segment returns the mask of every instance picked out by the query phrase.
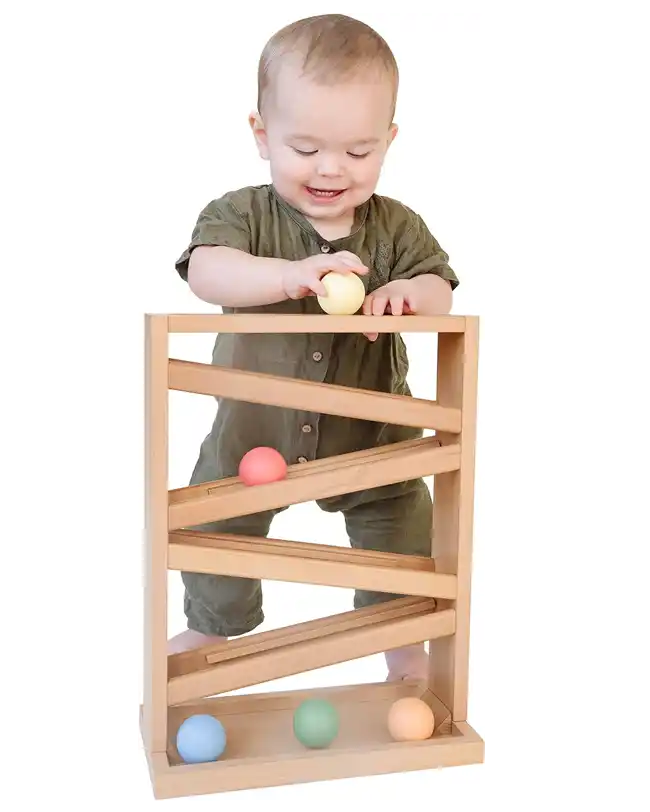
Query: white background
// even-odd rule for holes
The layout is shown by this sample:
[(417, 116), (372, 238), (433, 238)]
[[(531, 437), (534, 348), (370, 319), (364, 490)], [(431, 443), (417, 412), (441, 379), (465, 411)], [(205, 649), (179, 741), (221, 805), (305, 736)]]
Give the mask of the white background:
[[(411, 0), (380, 9), (376, 2), (219, 3), (221, 2), (20, 3), (2, 11), (2, 320), (2, 629), (6, 658), (2, 669), (3, 808), (49, 807), (56, 800), (73, 809), (154, 808), (136, 721), (141, 696), (143, 468), (143, 313), (205, 311), (173, 270), (202, 206), (232, 188), (268, 181), (267, 166), (258, 160), (245, 119), (254, 102), (258, 52), (272, 32), (298, 16), (340, 10), (371, 23), (389, 39), (401, 66), (402, 83), (397, 116), (401, 131), (389, 154), (379, 191), (401, 199), (423, 214), (461, 279), (453, 312), (481, 315), (481, 334), (469, 721), (486, 740), (486, 763), (482, 766), (299, 786), (169, 802), (172, 809), (258, 810), (276, 805), (366, 806), (379, 811), (410, 805), (470, 811), (485, 806), (508, 810), (610, 806), (647, 810), (647, 703), (648, 441), (648, 165), (647, 6), (642, 2), (429, 2), (417, 13)], [(172, 397), (170, 488), (186, 484), (213, 411), (209, 398)], [(267, 584), (265, 629), (351, 608), (349, 591)], [(342, 521), (309, 504), (289, 510), (272, 528), (275, 536), (345, 544)], [(382, 679), (382, 659), (374, 657), (283, 681), (288, 687)], [(434, 353), (429, 338), (408, 336), (414, 394), (432, 393)], [(207, 360), (212, 338), (174, 339), (174, 355)], [(170, 580), (170, 635), (183, 628), (180, 581)]]

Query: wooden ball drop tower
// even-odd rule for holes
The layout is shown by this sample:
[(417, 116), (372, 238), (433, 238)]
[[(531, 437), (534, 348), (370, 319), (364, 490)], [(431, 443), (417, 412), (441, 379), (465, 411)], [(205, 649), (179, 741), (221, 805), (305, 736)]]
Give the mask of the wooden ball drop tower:
[[(478, 348), (478, 318), (466, 316), (390, 316), (147, 314), (145, 318), (146, 401), (146, 537), (144, 690), (139, 722), (154, 795), (159, 799), (483, 762), (484, 743), (467, 721)], [(420, 439), (290, 466), (285, 480), (248, 488), (236, 478), (168, 490), (168, 396), (172, 390), (410, 426), (436, 431)], [(436, 401), (424, 400), (248, 372), (169, 358), (170, 334), (195, 333), (305, 333), (424, 332), (437, 334)], [(381, 591), (409, 596), (374, 606), (236, 639), (181, 654), (167, 656), (167, 578), (170, 569)], [(434, 476), (434, 514), (430, 558), (346, 549), (312, 543), (210, 534), (186, 529), (209, 522), (424, 476)], [(376, 684), (283, 692), (232, 694), (239, 689), (423, 641), (429, 641), (429, 679), (423, 684), (383, 682)], [(175, 748), (176, 732), (187, 716), (209, 712), (223, 723), (228, 741), (218, 761), (197, 764), (184, 764)], [(338, 736), (327, 748), (307, 749), (294, 737), (292, 722), (296, 707), (309, 697), (326, 698), (338, 708), (341, 722)], [(402, 696), (417, 696), (431, 706), (436, 720), (433, 735), (425, 741), (393, 741), (385, 724), (390, 706)]]

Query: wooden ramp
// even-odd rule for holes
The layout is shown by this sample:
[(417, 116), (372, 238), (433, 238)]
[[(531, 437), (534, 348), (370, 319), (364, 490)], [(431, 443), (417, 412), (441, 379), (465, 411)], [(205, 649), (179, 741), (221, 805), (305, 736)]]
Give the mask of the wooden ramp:
[(432, 600), (407, 597), (342, 614), (231, 640), (226, 643), (202, 648), (197, 651), (169, 656), (168, 661), (168, 703), (172, 705), (218, 694), (382, 652), (386, 650), (454, 634), (454, 613), (452, 609), (434, 613), (435, 604)]
[(434, 558), (341, 548), (330, 545), (232, 535), (218, 535), (200, 531), (173, 531), (169, 536), (169, 569), (182, 571), (343, 587), (399, 594), (453, 599), (456, 595), (457, 580), (454, 575), (435, 572)]
[(393, 423), (406, 426), (450, 432), (460, 432), (461, 413), (459, 409), (444, 407), (432, 401), (401, 395), (397, 395), (252, 372), (181, 360), (173, 359), (169, 362), (169, 389), (305, 411), (344, 416), (371, 421)]
[(238, 476), (169, 491), (169, 530), (191, 527), (219, 520), (358, 491), (432, 475), (458, 470), (460, 463), (460, 446), (454, 445), (441, 446), (435, 437), (427, 437), (372, 449), (289, 466), (287, 477), (282, 481), (251, 487), (244, 485)]

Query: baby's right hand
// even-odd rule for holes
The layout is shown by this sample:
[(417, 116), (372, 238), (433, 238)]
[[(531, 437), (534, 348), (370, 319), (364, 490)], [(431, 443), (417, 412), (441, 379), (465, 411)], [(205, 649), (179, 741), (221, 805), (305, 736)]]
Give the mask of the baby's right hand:
[(327, 295), (327, 291), (321, 280), (328, 272), (367, 274), (368, 270), (357, 256), (347, 251), (343, 251), (332, 254), (319, 254), (300, 260), (289, 262), (283, 276), (283, 287), (288, 299), (299, 299), (311, 295)]

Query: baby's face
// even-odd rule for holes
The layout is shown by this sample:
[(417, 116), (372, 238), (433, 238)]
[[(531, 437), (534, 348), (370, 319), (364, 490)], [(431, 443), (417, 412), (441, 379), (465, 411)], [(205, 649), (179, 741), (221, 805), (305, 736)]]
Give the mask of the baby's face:
[(279, 194), (315, 224), (325, 221), (332, 223), (343, 222), (352, 218), (355, 207), (368, 200), (375, 190), (386, 152), (396, 132), (391, 120), (393, 94), (390, 79), (366, 78), (330, 86), (319, 85), (288, 67), (283, 67), (276, 78), (270, 96), (263, 125), (255, 131), (260, 154), (270, 162), (272, 180)]

